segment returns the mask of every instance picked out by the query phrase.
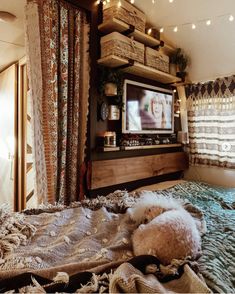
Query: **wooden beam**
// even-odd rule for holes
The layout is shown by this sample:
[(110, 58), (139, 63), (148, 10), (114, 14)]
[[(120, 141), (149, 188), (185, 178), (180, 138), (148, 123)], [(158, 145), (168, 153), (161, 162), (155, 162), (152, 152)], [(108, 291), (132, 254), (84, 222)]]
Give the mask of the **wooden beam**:
[(172, 173), (179, 171), (182, 171), (188, 168), (188, 161), (187, 156), (185, 152), (176, 152), (174, 153), (169, 153), (146, 156), (134, 157), (117, 159), (109, 160), (93, 161), (91, 169), (91, 189), (95, 189), (129, 182), (157, 176)]

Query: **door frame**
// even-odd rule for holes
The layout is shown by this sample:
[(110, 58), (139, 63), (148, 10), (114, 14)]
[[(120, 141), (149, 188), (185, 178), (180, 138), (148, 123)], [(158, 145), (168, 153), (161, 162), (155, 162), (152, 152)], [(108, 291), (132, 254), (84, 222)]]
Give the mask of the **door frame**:
[(16, 183), (15, 187), (16, 191), (15, 196), (15, 211), (23, 211), (26, 207), (26, 173), (27, 169), (26, 164), (26, 150), (27, 146), (26, 142), (27, 112), (27, 91), (28, 83), (27, 78), (26, 61), (26, 57), (24, 57), (18, 61), (18, 95), (16, 120), (17, 130), (17, 142), (16, 146), (17, 150), (16, 152), (17, 156), (16, 155), (15, 171), (15, 175)]

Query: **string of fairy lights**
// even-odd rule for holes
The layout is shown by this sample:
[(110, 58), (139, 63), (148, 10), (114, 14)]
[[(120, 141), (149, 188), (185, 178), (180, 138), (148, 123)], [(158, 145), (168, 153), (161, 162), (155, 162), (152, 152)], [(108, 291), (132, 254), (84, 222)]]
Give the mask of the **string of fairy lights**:
[[(175, 25), (170, 25), (163, 27), (158, 27), (157, 29), (162, 33), (167, 29), (169, 29), (176, 33), (182, 28), (188, 26), (186, 27), (191, 27), (192, 30), (196, 30), (196, 28), (200, 25), (204, 25), (209, 26), (214, 25), (212, 24), (216, 22), (216, 19), (222, 19), (229, 22), (233, 22), (234, 21), (234, 17), (231, 13), (227, 13), (227, 14), (218, 15), (212, 18), (203, 19), (197, 20), (193, 22), (183, 23)], [(102, 3), (104, 6), (113, 1), (111, 0), (97, 0), (96, 3), (98, 4)], [(120, 7), (122, 6), (122, 0), (120, 0), (117, 2), (117, 6)], [(152, 29), (154, 29), (157, 27), (153, 27), (148, 29), (148, 33), (150, 34)], [(157, 0), (151, 0), (152, 4), (157, 4)], [(129, 0), (129, 1), (132, 4), (136, 3), (135, 2), (135, 0)], [(173, 0), (168, 0), (171, 4), (175, 1)], [(124, 0), (127, 1), (128, 1), (128, 0)]]

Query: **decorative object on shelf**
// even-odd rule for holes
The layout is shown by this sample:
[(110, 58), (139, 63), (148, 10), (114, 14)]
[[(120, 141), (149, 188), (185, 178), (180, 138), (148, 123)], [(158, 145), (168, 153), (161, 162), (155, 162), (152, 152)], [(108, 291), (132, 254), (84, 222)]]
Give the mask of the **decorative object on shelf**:
[(170, 65), (170, 73), (173, 74), (175, 73), (172, 71), (177, 71), (176, 72), (176, 76), (182, 79), (183, 83), (185, 80), (185, 78), (187, 74), (187, 72), (185, 71), (189, 63), (189, 57), (185, 54), (181, 48), (177, 48), (170, 57), (170, 64), (172, 64), (176, 67), (175, 68), (174, 70), (171, 68), (174, 66)]
[(116, 96), (117, 94), (117, 84), (113, 82), (107, 82), (104, 87), (104, 92), (106, 96)]
[(158, 40), (160, 40), (160, 31), (157, 29), (151, 26), (146, 26), (146, 30), (145, 31), (148, 35), (153, 37), (154, 38)]
[(170, 142), (169, 138), (163, 138), (162, 140), (162, 144), (170, 144)]
[[(118, 104), (120, 109), (122, 106), (122, 102), (123, 82), (123, 74), (120, 70), (103, 66), (99, 66), (99, 86), (98, 90), (101, 97), (105, 96), (103, 95), (110, 96), (114, 96), (113, 100), (114, 104)], [(109, 84), (109, 86), (109, 90), (107, 88), (107, 84)], [(107, 90), (108, 90), (108, 91), (109, 95), (106, 94)], [(116, 95), (111, 95), (111, 93), (115, 94)], [(113, 84), (113, 86), (110, 85), (111, 84)]]
[(174, 108), (174, 115), (175, 117), (179, 117), (180, 115), (180, 101), (178, 98), (176, 101), (175, 99)]
[(108, 131), (104, 133), (104, 147), (116, 147), (116, 134), (117, 133)]
[(169, 136), (164, 136), (152, 135), (154, 136), (147, 135), (127, 134), (123, 134), (120, 141), (120, 145), (121, 147), (142, 146), (154, 146), (158, 145), (175, 144), (177, 143), (176, 134), (172, 134)]
[(107, 103), (103, 101), (100, 106), (100, 117), (103, 121), (107, 119), (109, 112), (109, 111)]
[(120, 139), (120, 144), (122, 147), (133, 146), (140, 146), (141, 144), (141, 136), (135, 134), (129, 135), (131, 134), (123, 134), (121, 140)]
[(169, 67), (170, 71), (170, 74), (174, 75), (175, 76), (176, 76), (177, 70), (178, 59), (181, 51), (181, 48), (177, 48), (172, 54), (171, 53), (169, 59), (170, 63)]
[(120, 118), (120, 109), (118, 105), (109, 105), (109, 111), (108, 120), (119, 120)]
[(187, 132), (179, 131), (178, 132), (177, 137), (177, 141), (180, 143), (184, 145), (188, 143), (188, 134)]
[(106, 5), (103, 5), (103, 22), (105, 22), (111, 20), (109, 19), (114, 17), (123, 21), (128, 24), (132, 25), (133, 26), (138, 30), (142, 32), (145, 32), (146, 15), (141, 11), (130, 3), (125, 0), (119, 1), (121, 0), (113, 0), (109, 2), (107, 0)]
[(169, 137), (170, 143), (175, 144), (173, 143), (177, 143), (177, 138), (175, 133), (173, 134), (171, 134), (170, 139)]
[(181, 54), (180, 55), (178, 60), (178, 64), (179, 72), (177, 72), (177, 76), (181, 78), (184, 83), (187, 73), (186, 71), (185, 71), (188, 65), (189, 61), (189, 57), (183, 53)]

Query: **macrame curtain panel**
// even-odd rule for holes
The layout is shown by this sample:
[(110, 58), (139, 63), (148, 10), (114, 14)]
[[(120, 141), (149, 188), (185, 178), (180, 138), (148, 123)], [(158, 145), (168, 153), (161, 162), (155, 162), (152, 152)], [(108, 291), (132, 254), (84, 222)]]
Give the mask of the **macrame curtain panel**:
[(40, 198), (40, 202), (63, 202), (67, 204), (82, 197), (82, 188), (87, 127), (89, 80), (89, 27), (86, 12), (62, 0), (28, 0), (26, 7), (26, 30), (28, 65), (29, 79), (33, 102), (35, 149), (36, 173), (37, 192)]
[(231, 76), (223, 79), (217, 79), (216, 81), (203, 84), (197, 84), (186, 87), (188, 118), (189, 146), (189, 156), (191, 165), (205, 165), (214, 166), (232, 169), (235, 169), (235, 76)]

